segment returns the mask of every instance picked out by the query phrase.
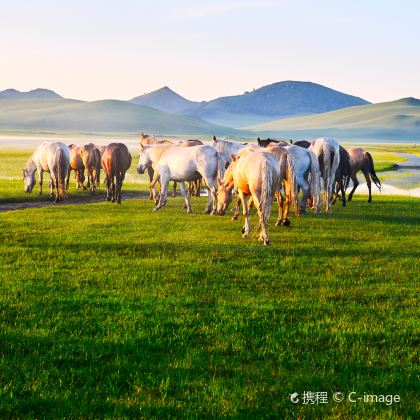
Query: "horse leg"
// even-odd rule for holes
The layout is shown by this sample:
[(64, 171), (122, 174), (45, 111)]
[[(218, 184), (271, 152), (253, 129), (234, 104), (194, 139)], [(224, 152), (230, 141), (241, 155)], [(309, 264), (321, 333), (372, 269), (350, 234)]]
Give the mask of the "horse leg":
[(154, 176), (155, 172), (151, 166), (150, 165), (147, 169), (148, 174), (149, 178), (149, 195), (148, 200), (154, 200), (155, 198), (155, 193), (154, 186), (156, 182), (152, 185), (154, 178)]
[(69, 181), (71, 169), (69, 167), (68, 173), (67, 171), (66, 184), (66, 190), (68, 190), (69, 186)]
[(341, 179), (339, 183), (339, 187), (341, 192), (342, 200), (342, 205), (343, 207), (346, 206), (346, 201), (345, 188), (343, 180)]
[(117, 172), (116, 179), (116, 202), (121, 205), (121, 198), (122, 180), (122, 174), (118, 173)]
[(108, 202), (111, 201), (112, 197), (111, 192), (111, 182), (110, 177), (108, 173), (106, 173), (105, 176), (105, 181), (107, 189), (107, 200)]
[(186, 189), (185, 184), (184, 182), (180, 182), (180, 186), (181, 194), (184, 198), (185, 202), (185, 206), (182, 207), (187, 208), (187, 213), (192, 213), (191, 203), (190, 202), (189, 195)]
[(369, 174), (369, 172), (365, 170), (363, 170), (363, 174), (366, 180), (367, 186), (368, 186), (368, 190), (369, 194), (368, 203), (370, 203), (372, 202), (371, 187), (371, 182)]
[(155, 205), (157, 205), (159, 200), (159, 196), (156, 191), (155, 186), (159, 179), (160, 179), (159, 175), (157, 171), (154, 171), (153, 179), (152, 180), (150, 184), (150, 193), (152, 194), (152, 198), (155, 203)]
[(282, 224), (283, 216), (283, 197), (280, 191), (276, 191), (275, 196), (277, 201), (278, 207), (278, 216), (275, 226), (279, 226)]
[(302, 198), (299, 204), (299, 213), (305, 213), (307, 208), (307, 205), (310, 193), (310, 188), (309, 184), (306, 179), (302, 178), (298, 178), (298, 185), (301, 187), (302, 191)]
[(352, 199), (354, 193), (356, 189), (359, 184), (358, 180), (356, 176), (356, 174), (352, 174), (351, 176), (352, 184), (353, 182), (353, 187), (348, 197), (348, 200), (349, 202), (353, 200)]
[(176, 197), (177, 193), (176, 190), (177, 186), (177, 182), (174, 181), (173, 184), (173, 190), (172, 197)]
[(169, 177), (165, 174), (160, 174), (160, 180), (161, 190), (158, 204), (156, 206), (152, 211), (156, 211), (163, 207), (165, 203), (169, 182)]
[(241, 201), (239, 197), (237, 197), (236, 201), (236, 205), (233, 210), (234, 210), (234, 214), (231, 220), (234, 221), (238, 220), (239, 213), (240, 209), (240, 205)]
[(245, 238), (249, 237), (250, 231), (250, 223), (249, 210), (245, 194), (241, 191), (239, 191), (239, 194), (243, 207), (244, 225), (242, 229), (242, 237)]
[(42, 190), (43, 176), (43, 172), (44, 172), (42, 168), (40, 168), (39, 171), (39, 177), (40, 175), (39, 184), (39, 192), (40, 196), (42, 194)]

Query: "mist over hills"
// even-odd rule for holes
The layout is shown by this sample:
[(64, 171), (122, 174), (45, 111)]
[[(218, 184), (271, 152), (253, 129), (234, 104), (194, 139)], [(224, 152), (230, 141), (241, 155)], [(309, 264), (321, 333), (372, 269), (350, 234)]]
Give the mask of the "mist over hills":
[(310, 137), (329, 135), (342, 139), (349, 138), (374, 138), (388, 140), (415, 140), (420, 139), (420, 100), (412, 97), (389, 102), (350, 107), (343, 109), (319, 114), (275, 120), (265, 123), (251, 126), (247, 128), (256, 132), (274, 136), (280, 136), (287, 137), (291, 136)]

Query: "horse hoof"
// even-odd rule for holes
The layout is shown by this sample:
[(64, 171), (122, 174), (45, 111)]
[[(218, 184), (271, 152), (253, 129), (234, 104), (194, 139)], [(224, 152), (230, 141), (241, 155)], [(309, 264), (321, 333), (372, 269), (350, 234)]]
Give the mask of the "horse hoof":
[(281, 221), (277, 220), (275, 224), (275, 226), (281, 226)]
[(231, 221), (237, 221), (238, 219), (238, 217), (237, 216), (233, 216), (231, 219)]
[(191, 214), (192, 212), (192, 210), (191, 209), (187, 209), (187, 214)]
[(290, 221), (291, 220), (287, 219), (282, 223), (284, 226), (290, 226)]
[(264, 246), (270, 246), (271, 245), (271, 241), (267, 239), (265, 240), (264, 241)]
[(343, 202), (342, 205), (342, 207), (346, 207), (346, 202)]

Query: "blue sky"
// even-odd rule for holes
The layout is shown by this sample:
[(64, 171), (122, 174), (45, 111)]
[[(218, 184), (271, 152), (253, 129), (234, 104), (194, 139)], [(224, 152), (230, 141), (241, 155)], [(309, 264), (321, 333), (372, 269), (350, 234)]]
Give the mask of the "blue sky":
[(386, 101), (408, 96), (420, 97), (420, 0), (315, 1), (303, 0), (224, 0), (137, 1), (133, 0), (11, 1), (0, 0), (2, 15), (0, 52), (1, 66), (0, 90), (12, 87), (23, 90), (39, 87), (50, 88), (67, 97), (90, 100), (110, 98), (127, 99), (167, 85), (189, 99), (202, 100), (236, 94), (281, 80), (296, 80), (311, 81), (376, 102)]

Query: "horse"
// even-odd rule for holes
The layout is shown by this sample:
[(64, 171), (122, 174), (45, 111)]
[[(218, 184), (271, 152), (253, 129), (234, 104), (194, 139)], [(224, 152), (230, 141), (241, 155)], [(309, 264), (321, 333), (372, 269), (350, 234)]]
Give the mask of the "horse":
[(236, 157), (239, 151), (243, 149), (247, 148), (248, 145), (232, 142), (224, 140), (220, 140), (213, 136), (211, 145), (217, 152), (221, 154), (225, 161), (227, 165), (232, 162), (231, 155)]
[[(266, 151), (274, 155), (279, 161), (280, 172), (279, 187), (275, 195), (279, 207), (278, 218), (275, 225), (278, 226), (282, 225), (289, 226), (290, 222), (288, 216), (291, 201), (294, 203), (296, 216), (300, 216), (298, 198), (298, 186), (296, 176), (296, 164), (298, 163), (294, 158), (292, 154), (283, 147), (277, 146), (262, 148), (258, 146), (251, 146), (247, 149), (241, 150), (238, 154), (238, 158), (247, 153), (251, 152)], [(235, 209), (235, 213), (232, 220), (238, 220), (240, 200), (238, 199)], [(284, 198), (281, 192), (281, 185), (284, 185)], [(231, 171), (233, 165), (230, 165), (226, 171)], [(248, 207), (251, 208), (252, 204), (252, 198), (249, 203)], [(220, 209), (223, 215), (226, 209)]]
[(237, 158), (232, 155), (231, 171), (226, 171), (223, 181), (218, 177), (219, 189), (217, 207), (219, 214), (222, 214), (232, 199), (232, 190), (235, 189), (238, 193), (243, 205), (243, 214), (245, 223), (242, 229), (242, 238), (250, 237), (250, 214), (246, 197), (250, 196), (258, 211), (260, 235), (258, 239), (263, 241), (264, 245), (270, 245), (267, 229), (273, 198), (278, 190), (280, 178), (280, 170), (279, 161), (270, 153), (263, 151), (250, 151)]
[(31, 193), (36, 182), (35, 171), (39, 171), (39, 194), (42, 194), (43, 172), (50, 172), (50, 197), (54, 199), (54, 189), (56, 190), (55, 201), (57, 203), (65, 198), (66, 194), (66, 177), (68, 173), (70, 158), (69, 148), (64, 143), (58, 142), (51, 143), (43, 142), (37, 149), (27, 163), (25, 169), (23, 169), (24, 191)]
[(307, 149), (308, 148), (310, 147), (311, 143), (309, 141), (303, 140), (298, 140), (300, 141), (291, 142), (292, 145), (299, 146)]
[(351, 173), (350, 156), (347, 150), (339, 144), (339, 150), (340, 160), (339, 165), (336, 172), (335, 181), (335, 187), (333, 191), (333, 199), (332, 204), (335, 204), (339, 192), (341, 193), (342, 201), (342, 206), (346, 206), (346, 198), (345, 191), (350, 179)]
[[(321, 186), (318, 160), (314, 153), (301, 147), (290, 145), (288, 146), (273, 146), (265, 148), (267, 151), (274, 154), (279, 160), (285, 152), (288, 154), (288, 166), (291, 166), (292, 170), (290, 175), (288, 174), (285, 184), (286, 206), (286, 211), (283, 224), (287, 226), (290, 224), (287, 217), (289, 212), (289, 206), (290, 202), (294, 203), (299, 215), (306, 212), (308, 197), (312, 196), (312, 207), (315, 212), (319, 211), (320, 203), (320, 194)], [(299, 204), (298, 193), (299, 187), (302, 191), (302, 198)]]
[(337, 169), (339, 165), (340, 156), (339, 153), (339, 144), (332, 138), (321, 137), (313, 140), (308, 150), (313, 151), (318, 158), (321, 174), (323, 181), (325, 205), (325, 209), (326, 213), (331, 213), (331, 203), (333, 186)]
[(224, 169), (224, 162), (216, 151), (211, 146), (179, 147), (168, 147), (164, 145), (156, 145), (148, 146), (141, 145), (141, 149), (137, 167), (137, 171), (140, 175), (149, 167), (153, 165), (155, 168), (155, 174), (152, 186), (154, 195), (154, 186), (160, 176), (161, 188), (161, 192), (159, 199), (155, 198), (156, 207), (152, 210), (156, 211), (163, 207), (166, 201), (167, 189), (170, 180), (180, 182), (182, 195), (183, 195), (188, 214), (192, 212), (190, 200), (185, 188), (184, 181), (193, 181), (202, 176), (209, 190), (208, 197), (208, 201), (205, 212), (214, 214), (216, 210), (217, 190), (217, 176), (221, 174)]
[[(173, 145), (177, 144), (170, 140), (164, 140), (166, 139), (160, 140), (155, 138), (154, 135), (145, 134), (144, 132), (141, 132), (140, 137), (140, 145), (153, 145), (160, 144)], [(153, 191), (151, 185), (154, 178), (154, 169), (151, 165), (147, 170), (149, 179), (149, 195), (148, 199), (151, 200), (153, 199)], [(175, 197), (176, 195), (176, 188), (177, 186), (175, 181), (173, 187), (173, 191), (172, 196)]]
[[(196, 197), (200, 196), (200, 194), (202, 183), (202, 178), (198, 178), (197, 180), (189, 182), (188, 193), (192, 196), (196, 196)], [(205, 144), (201, 141), (197, 139), (190, 139), (183, 142), (179, 142), (177, 146), (186, 147), (190, 147), (203, 145)], [(174, 182), (174, 191), (176, 191), (176, 182)]]
[(372, 199), (371, 190), (371, 178), (379, 190), (381, 191), (382, 187), (381, 183), (376, 174), (374, 169), (374, 165), (372, 157), (370, 153), (365, 151), (361, 148), (351, 148), (348, 152), (350, 157), (351, 175), (351, 179), (353, 183), (353, 188), (350, 193), (348, 197), (348, 201), (350, 202), (356, 189), (359, 184), (358, 180), (356, 175), (358, 171), (362, 171), (367, 183), (369, 194), (368, 202), (371, 203)]
[(72, 144), (68, 146), (70, 155), (69, 167), (66, 179), (66, 191), (69, 187), (69, 180), (71, 172), (73, 169), (76, 182), (76, 188), (85, 190), (87, 188), (83, 184), (85, 180), (85, 176), (84, 172), (85, 168), (82, 159), (80, 155), (80, 147), (76, 145)]
[(126, 145), (122, 143), (111, 143), (106, 148), (102, 157), (102, 167), (104, 167), (107, 190), (107, 201), (118, 202), (116, 203), (121, 204), (121, 190), (123, 181), (125, 178), (126, 171), (130, 168), (132, 160), (131, 154), (130, 154)]
[(257, 143), (260, 147), (264, 147), (265, 148), (269, 146), (281, 145), (282, 146), (287, 146), (289, 143), (282, 141), (275, 140), (268, 138), (264, 140), (263, 140), (258, 137), (257, 139)]
[(85, 167), (88, 179), (87, 184), (87, 188), (90, 189), (91, 194), (93, 195), (95, 190), (99, 185), (100, 181), (101, 157), (101, 153), (99, 149), (94, 144), (90, 143), (85, 145), (80, 148), (80, 155), (82, 159), (84, 167)]

